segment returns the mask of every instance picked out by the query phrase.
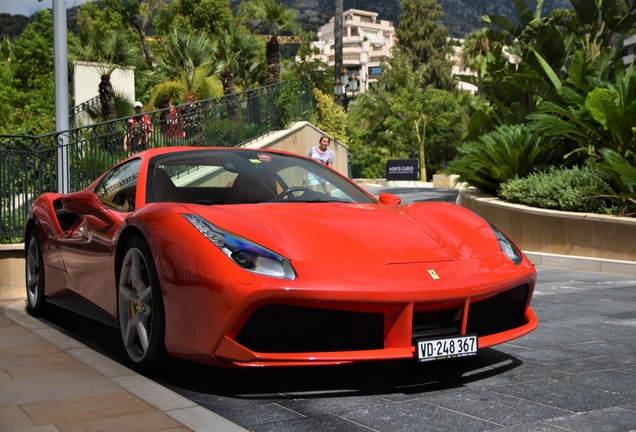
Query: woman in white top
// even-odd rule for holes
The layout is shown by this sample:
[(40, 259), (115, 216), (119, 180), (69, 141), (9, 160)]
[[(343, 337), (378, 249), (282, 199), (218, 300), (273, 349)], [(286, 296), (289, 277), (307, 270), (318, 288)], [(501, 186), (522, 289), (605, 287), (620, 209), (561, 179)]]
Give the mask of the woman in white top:
[[(332, 167), (334, 162), (335, 156), (333, 151), (328, 148), (330, 142), (330, 138), (326, 136), (322, 136), (319, 142), (319, 146), (315, 146), (311, 147), (307, 156), (327, 166)], [(307, 180), (309, 187), (313, 190), (318, 190), (318, 186), (322, 185), (325, 193), (330, 194), (330, 187), (329, 183), (322, 179), (311, 173), (307, 173)]]

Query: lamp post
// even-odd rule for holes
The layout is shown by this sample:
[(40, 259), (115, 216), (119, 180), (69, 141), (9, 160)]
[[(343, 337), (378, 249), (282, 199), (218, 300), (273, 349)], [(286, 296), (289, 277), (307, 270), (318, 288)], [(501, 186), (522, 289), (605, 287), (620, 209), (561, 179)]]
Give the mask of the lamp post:
[[(346, 113), (348, 110), (348, 105), (351, 99), (355, 98), (355, 93), (358, 89), (358, 78), (352, 73), (348, 76), (345, 69), (341, 75), (340, 78), (335, 80), (334, 85), (334, 96), (335, 94), (337, 104), (343, 106)], [(352, 172), (350, 156), (348, 147), (349, 143), (348, 119), (346, 118), (345, 130), (347, 145), (347, 157), (348, 177), (352, 179)], [(351, 91), (351, 97), (347, 96), (349, 91)]]
[[(340, 105), (347, 111), (349, 102), (355, 97), (355, 92), (358, 91), (358, 78), (352, 73), (347, 76), (346, 69), (338, 80), (337, 78), (334, 84), (334, 94), (336, 97), (336, 102)], [(348, 92), (351, 92), (351, 96), (349, 96)]]

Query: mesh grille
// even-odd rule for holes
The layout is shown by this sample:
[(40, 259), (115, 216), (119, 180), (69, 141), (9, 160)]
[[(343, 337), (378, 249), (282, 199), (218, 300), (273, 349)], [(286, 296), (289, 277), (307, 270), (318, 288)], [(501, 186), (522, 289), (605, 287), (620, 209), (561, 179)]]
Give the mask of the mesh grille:
[(266, 353), (330, 352), (383, 349), (383, 314), (341, 311), (271, 304), (261, 307), (250, 317), (237, 336), (236, 341), (252, 351)]
[(527, 285), (522, 285), (511, 290), (483, 300), (470, 305), (468, 316), (467, 333), (476, 333), (480, 336), (485, 336), (513, 329), (521, 325), (526, 306), (529, 289)]
[(414, 312), (413, 314), (412, 335), (414, 339), (425, 337), (444, 336), (455, 334), (459, 334), (459, 330), (461, 327), (461, 308), (456, 308), (447, 310), (434, 311)]

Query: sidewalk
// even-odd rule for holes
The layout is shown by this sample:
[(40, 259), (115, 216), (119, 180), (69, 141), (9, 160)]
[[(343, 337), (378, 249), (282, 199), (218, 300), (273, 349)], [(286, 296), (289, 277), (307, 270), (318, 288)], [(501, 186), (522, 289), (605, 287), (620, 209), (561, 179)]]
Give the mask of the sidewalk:
[(60, 431), (193, 431), (220, 432), (245, 431), (236, 425), (102, 355), (28, 315), (25, 310), (25, 298), (6, 298), (0, 298), (0, 369), (0, 431), (35, 431), (39, 432)]

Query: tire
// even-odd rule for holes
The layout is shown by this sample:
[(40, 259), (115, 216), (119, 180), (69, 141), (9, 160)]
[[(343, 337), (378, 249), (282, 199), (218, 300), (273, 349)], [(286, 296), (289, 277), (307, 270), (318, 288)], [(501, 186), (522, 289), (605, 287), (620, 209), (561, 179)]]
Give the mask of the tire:
[(166, 353), (164, 341), (165, 331), (165, 319), (162, 295), (156, 269), (150, 249), (145, 240), (139, 237), (134, 237), (126, 246), (118, 277), (118, 315), (122, 341), (126, 355), (133, 368), (142, 372), (149, 372), (157, 368), (165, 360)]
[(29, 232), (26, 243), (25, 270), (25, 282), (27, 297), (26, 308), (27, 312), (33, 316), (39, 317), (45, 314), (47, 306), (45, 292), (44, 268), (40, 243), (38, 236), (37, 229), (34, 229)]

